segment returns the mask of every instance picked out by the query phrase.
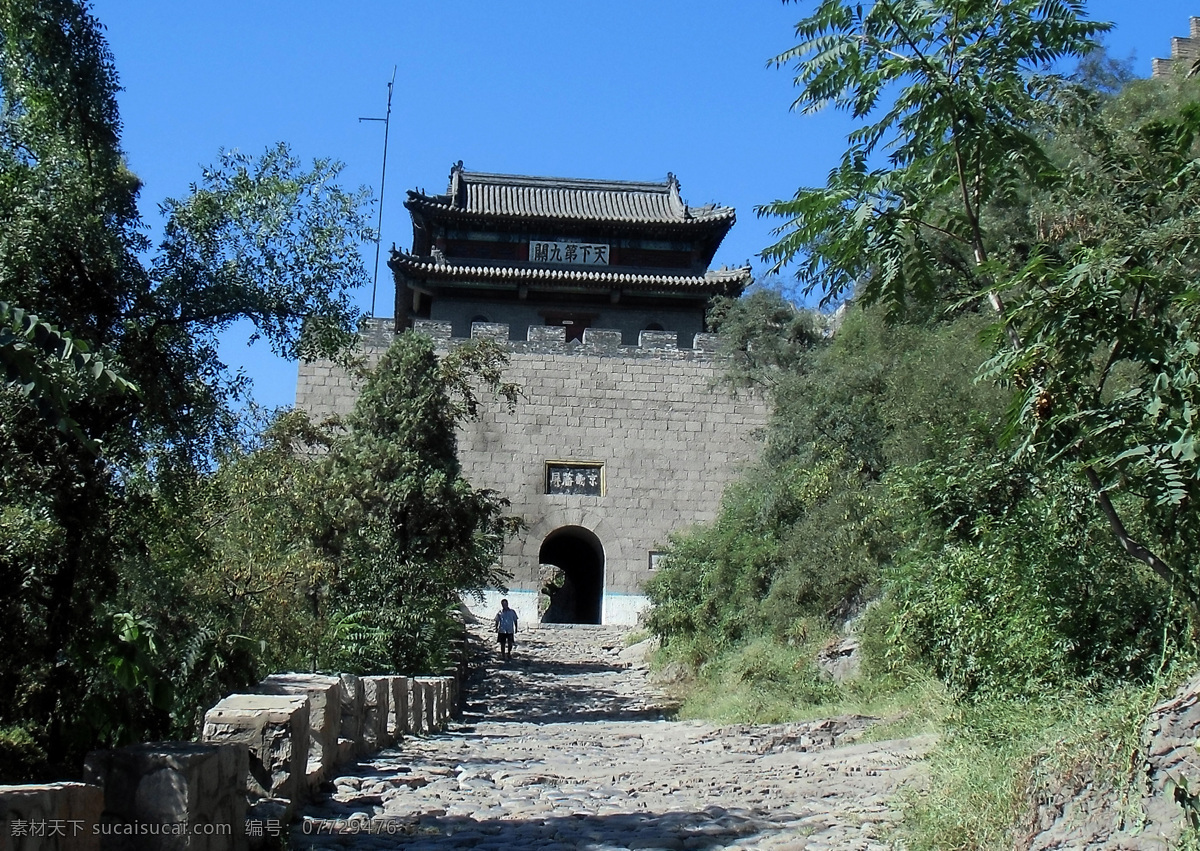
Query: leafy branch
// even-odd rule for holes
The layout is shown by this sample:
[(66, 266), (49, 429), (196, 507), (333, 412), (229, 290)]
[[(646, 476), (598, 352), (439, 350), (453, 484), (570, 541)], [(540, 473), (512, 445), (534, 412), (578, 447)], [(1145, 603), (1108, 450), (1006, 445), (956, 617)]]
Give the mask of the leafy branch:
[(113, 369), (83, 341), (77, 339), (22, 309), (0, 301), (0, 363), (4, 366), (6, 384), (37, 403), (45, 415), (55, 419), (59, 430), (73, 435), (93, 453), (100, 454), (100, 443), (86, 435), (69, 413), (76, 387), (82, 382), (90, 384), (94, 390), (137, 394), (137, 388)]

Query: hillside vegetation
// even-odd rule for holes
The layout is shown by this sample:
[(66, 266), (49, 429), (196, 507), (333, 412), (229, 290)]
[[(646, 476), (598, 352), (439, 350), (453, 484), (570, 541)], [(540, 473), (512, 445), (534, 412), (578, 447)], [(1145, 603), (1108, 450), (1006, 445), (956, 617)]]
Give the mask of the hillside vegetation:
[(306, 168), (282, 143), (256, 157), (224, 152), (184, 198), (163, 202), (164, 230), (155, 246), (136, 208), (141, 185), (123, 160), (115, 62), (87, 2), (0, 2), (0, 475), (0, 690), (0, 783), (77, 777), (89, 749), (196, 735), (205, 708), (278, 669), (441, 672), (450, 657), (461, 595), (504, 581), (494, 562), (514, 524), (501, 497), (466, 483), (457, 460), (455, 428), (483, 392), (513, 396), (498, 376), (504, 353), (486, 345), (467, 346), (439, 360), (428, 338), (402, 334), (365, 382), (356, 409), (344, 422), (314, 423), (296, 411), (264, 415), (246, 404), (244, 380), (218, 359), (218, 334), (236, 322), (248, 323), (280, 356), (336, 358), (349, 367), (359, 318), (350, 296), (368, 280), (358, 246), (373, 239), (366, 192), (341, 189), (338, 163), (319, 159)]
[[(988, 29), (979, 3), (848, 5), (828, 0), (796, 27), (803, 43), (779, 59), (796, 65), (801, 109), (831, 101), (868, 120), (823, 188), (805, 189), (760, 211), (781, 217), (780, 241), (766, 252), (783, 268), (796, 263), (801, 287), (830, 299), (855, 296), (834, 334), (824, 333), (831, 319), (793, 308), (776, 283), (713, 312), (735, 358), (729, 381), (769, 387), (775, 404), (763, 456), (726, 495), (716, 521), (676, 536), (652, 585), (649, 626), (664, 642), (664, 654), (694, 670), (683, 713), (751, 722), (858, 710), (885, 719), (875, 736), (937, 730), (931, 789), (910, 799), (904, 830), (911, 848), (1013, 848), (1033, 795), (1054, 772), (1087, 769), (1127, 785), (1148, 708), (1196, 665), (1199, 462), (1195, 448), (1200, 262), (1200, 83), (1190, 78), (1138, 81), (1093, 46), (1104, 27), (1084, 21), (1078, 4), (1004, 3), (1005, 26)], [(819, 668), (818, 656), (849, 632), (857, 636), (863, 661), (858, 676), (837, 683)], [(1071, 79), (1049, 74), (1046, 62), (1085, 57)], [(896, 105), (876, 107), (889, 84)]]

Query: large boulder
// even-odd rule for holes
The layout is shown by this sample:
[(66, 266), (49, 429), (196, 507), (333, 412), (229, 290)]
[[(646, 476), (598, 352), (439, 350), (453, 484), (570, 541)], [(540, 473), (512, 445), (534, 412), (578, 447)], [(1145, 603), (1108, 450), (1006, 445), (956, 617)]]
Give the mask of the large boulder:
[(390, 704), (392, 676), (384, 675), (361, 676), (363, 691), (363, 713), (362, 736), (364, 750), (368, 753), (374, 753), (390, 745), (392, 741), (388, 732), (388, 720)]
[(216, 744), (243, 744), (249, 749), (249, 767), (246, 789), (251, 798), (278, 798), (293, 802), (304, 800), (307, 789), (309, 702), (306, 696), (236, 694), (225, 698), (206, 713), (203, 728), (203, 741)]
[(332, 776), (332, 770), (338, 761), (338, 742), (341, 718), (341, 679), (335, 676), (306, 673), (281, 673), (269, 676), (260, 683), (257, 690), (264, 694), (277, 695), (298, 695), (307, 697), (309, 701), (309, 744), (306, 774), (309, 789), (313, 790), (325, 779)]

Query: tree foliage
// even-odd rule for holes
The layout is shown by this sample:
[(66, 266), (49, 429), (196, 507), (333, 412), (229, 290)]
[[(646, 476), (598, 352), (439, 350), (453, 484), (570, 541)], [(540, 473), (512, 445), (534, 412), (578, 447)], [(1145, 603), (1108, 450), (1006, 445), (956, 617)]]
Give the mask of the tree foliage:
[(867, 122), (850, 135), (845, 153), (823, 188), (801, 188), (793, 198), (760, 206), (757, 213), (786, 219), (777, 232), (781, 238), (762, 253), (778, 270), (795, 261), (806, 293), (819, 286), (827, 303), (850, 291), (867, 302), (882, 300), (895, 312), (912, 297), (927, 298), (946, 289), (971, 292), (981, 288), (973, 270), (988, 259), (985, 207), (1015, 195), (1023, 185), (1043, 182), (1049, 166), (1037, 129), (1038, 120), (1062, 80), (1042, 72), (1053, 62), (1087, 53), (1108, 25), (1085, 20), (1082, 3), (1071, 0), (1007, 0), (995, 3), (973, 0), (876, 0), (869, 4), (824, 0), (794, 28), (800, 43), (772, 60), (775, 65), (796, 64), (795, 84), (802, 90), (792, 107), (808, 114), (831, 104)]
[(306, 171), (283, 144), (256, 158), (225, 152), (186, 199), (165, 202), (165, 239), (144, 265), (141, 258), (152, 248), (136, 207), (141, 184), (127, 169), (119, 145), (120, 123), (116, 102), (117, 74), (99, 24), (83, 4), (64, 0), (0, 4), (0, 218), (7, 224), (0, 236), (0, 300), (35, 315), (102, 359), (120, 365), (115, 372), (142, 390), (141, 395), (92, 393), (72, 416), (90, 438), (107, 442), (114, 459), (143, 450), (149, 441), (180, 443), (199, 453), (211, 453), (226, 393), (233, 387), (217, 357), (215, 333), (239, 319), (249, 319), (281, 355), (328, 356), (346, 347), (359, 317), (350, 304), (350, 293), (367, 279), (357, 245), (373, 235), (366, 223), (364, 192), (344, 192), (336, 182), (341, 165), (322, 159)]
[(857, 299), (831, 341), (798, 335), (784, 304), (727, 308), (738, 351), (731, 380), (771, 387), (775, 408), (764, 462), (728, 494), (716, 522), (677, 538), (650, 593), (657, 605), (650, 622), (663, 637), (701, 652), (796, 634), (814, 617), (839, 619), (852, 609), (818, 602), (845, 597), (847, 574), (882, 600), (861, 625), (873, 670), (901, 672), (914, 663), (933, 671), (963, 701), (1033, 695), (1059, 689), (1100, 689), (1153, 679), (1194, 646), (1197, 452), (1193, 435), (1196, 378), (1195, 211), (1199, 83), (1185, 78), (1132, 82), (1093, 53), (1072, 80), (1046, 73), (1046, 63), (1081, 53), (1106, 26), (1084, 20), (1081, 2), (838, 2), (827, 0), (796, 27), (803, 43), (775, 61), (796, 61), (802, 111), (832, 103), (865, 120), (827, 184), (759, 209), (786, 219), (765, 255), (781, 266), (798, 263), (800, 283), (832, 300), (852, 290)]
[[(1115, 123), (1107, 117), (1111, 102), (1045, 70), (1051, 62), (1088, 53), (1108, 26), (1085, 20), (1082, 3), (1066, 0), (1005, 2), (880, 0), (864, 5), (826, 0), (796, 27), (803, 41), (776, 62), (798, 61), (799, 107), (813, 110), (829, 101), (863, 119), (880, 117), (851, 134), (842, 163), (823, 188), (801, 190), (793, 199), (763, 206), (760, 213), (787, 217), (778, 242), (763, 253), (781, 266), (796, 259), (806, 287), (822, 286), (828, 300), (854, 286), (865, 303), (884, 302), (895, 316), (913, 300), (933, 302), (987, 295), (1003, 337), (990, 373), (1026, 391), (1012, 417), (1022, 450), (1061, 453), (1092, 486), (1096, 505), (1121, 549), (1200, 605), (1200, 595), (1175, 524), (1156, 524), (1150, 538), (1134, 532), (1143, 514), (1162, 514), (1154, 506), (1180, 506), (1194, 477), (1187, 412), (1192, 323), (1181, 288), (1189, 273), (1190, 166), (1195, 132), (1192, 108), (1151, 122)], [(1143, 495), (1132, 518), (1113, 496), (1121, 491)], [(879, 145), (888, 145), (887, 162), (880, 162)]]
[[(747, 382), (744, 372), (765, 373), (772, 386), (773, 414), (762, 459), (742, 482), (727, 490), (716, 522), (676, 537), (668, 553), (667, 563), (647, 588), (655, 605), (648, 624), (669, 640), (703, 641), (722, 648), (761, 634), (786, 637), (812, 618), (825, 623), (843, 620), (879, 592), (882, 572), (902, 545), (902, 531), (921, 522), (904, 501), (891, 498), (889, 474), (896, 469), (924, 463), (943, 465), (960, 438), (987, 445), (990, 426), (1000, 421), (1005, 396), (971, 381), (983, 354), (978, 345), (979, 317), (966, 316), (949, 323), (923, 322), (889, 327), (879, 311), (851, 310), (833, 338), (792, 334), (792, 328), (811, 328), (820, 321), (786, 305), (779, 296), (763, 292), (741, 302), (720, 306), (721, 326), (735, 331), (726, 342), (758, 353), (733, 370), (733, 379)], [(743, 342), (736, 329), (758, 328), (758, 338)]]
[[(647, 624), (684, 658), (724, 661), (763, 641), (802, 645), (809, 635), (853, 618), (875, 599), (884, 602), (864, 621), (871, 668), (888, 676), (915, 664), (929, 667), (961, 700), (1031, 694), (1073, 683), (1096, 688), (1114, 681), (1142, 681), (1158, 670), (1164, 633), (1175, 639), (1188, 633), (1168, 590), (1149, 570), (1131, 567), (1111, 543), (1107, 523), (1092, 507), (1090, 488), (1067, 465), (1027, 454), (1014, 458), (1002, 439), (1007, 413), (1019, 392), (975, 378), (988, 357), (988, 317), (975, 312), (887, 321), (883, 307), (849, 309), (836, 335), (787, 346), (788, 329), (819, 323), (812, 318), (790, 320), (781, 299), (764, 294), (722, 309), (731, 326), (777, 337), (774, 342), (748, 341), (747, 348), (771, 355), (733, 368), (732, 380), (771, 385), (774, 411), (762, 460), (725, 493), (716, 521), (676, 536), (647, 592), (654, 604)], [(767, 373), (760, 382), (745, 376), (745, 371)]]
[(1020, 392), (1013, 412), (1019, 452), (1053, 458), (1083, 459), (1089, 476), (1103, 488), (1136, 497), (1134, 505), (1171, 568), (1159, 572), (1195, 591), (1196, 578), (1190, 571), (1200, 485), (1195, 414), (1199, 344), (1196, 283), (1200, 262), (1196, 208), (1200, 190), (1195, 173), (1200, 105), (1191, 102), (1160, 117), (1146, 117), (1133, 126), (1124, 125), (1128, 101), (1139, 96), (1134, 89), (1093, 114), (1060, 143), (1065, 150), (1062, 182), (1037, 200), (1041, 238), (1029, 260), (1012, 274), (1007, 322), (1023, 340), (1021, 348), (1003, 347), (989, 365), (987, 374), (1011, 382)]
[(366, 380), (360, 405), (346, 422), (313, 423), (300, 413), (237, 413), (245, 378), (230, 374), (217, 355), (217, 333), (244, 320), (283, 357), (337, 357), (350, 369), (359, 317), (350, 294), (367, 279), (357, 246), (375, 236), (365, 222), (366, 193), (339, 187), (340, 164), (323, 158), (306, 167), (281, 143), (258, 157), (223, 151), (185, 197), (164, 202), (165, 233), (154, 248), (137, 211), (139, 182), (123, 163), (114, 61), (86, 1), (0, 2), (0, 359), (6, 373), (0, 397), (0, 607), (13, 636), (0, 654), (0, 684), (12, 698), (0, 707), (0, 769), (4, 780), (29, 780), (28, 771), (71, 777), (88, 748), (194, 733), (206, 706), (274, 670), (306, 668), (435, 672), (445, 663), (459, 595), (502, 580), (492, 565), (515, 523), (495, 494), (470, 488), (457, 464), (454, 429), (462, 417), (474, 415), (483, 392), (515, 398), (516, 388), (503, 380), (503, 352), (483, 343), (438, 357), (427, 339), (405, 334)]
[(0, 363), (5, 367), (5, 383), (37, 403), (44, 416), (53, 419), (60, 431), (69, 432), (95, 453), (100, 450), (99, 444), (87, 437), (67, 412), (74, 398), (81, 392), (109, 389), (136, 394), (137, 388), (118, 374), (83, 343), (20, 308), (13, 308), (5, 302), (0, 302)]
[[(320, 160), (307, 170), (281, 145), (257, 159), (226, 153), (185, 199), (166, 202), (166, 236), (155, 250), (136, 208), (141, 185), (123, 161), (115, 65), (99, 24), (84, 1), (3, 2), (0, 7), (0, 352), (6, 379), (0, 389), (0, 514), (5, 532), (0, 554), (4, 612), (17, 636), (0, 654), (0, 679), (13, 699), (0, 708), (0, 727), (24, 727), (44, 743), (47, 762), (65, 772), (83, 749), (168, 730), (172, 714), (194, 682), (203, 691), (251, 675), (261, 646), (237, 637), (240, 612), (194, 580), (214, 551), (205, 536), (204, 499), (218, 455), (240, 440), (231, 402), (243, 387), (217, 357), (216, 332), (246, 318), (285, 356), (334, 355), (352, 337), (358, 318), (348, 296), (366, 277), (357, 244), (368, 236), (364, 194), (337, 187), (338, 165)], [(225, 679), (213, 672), (225, 663), (238, 673)]]
[(358, 657), (345, 660), (357, 668), (413, 672), (446, 663), (447, 637), (462, 594), (480, 593), (485, 587), (502, 586), (507, 577), (495, 568), (506, 539), (518, 528), (518, 521), (504, 514), (508, 502), (492, 491), (475, 489), (464, 479), (457, 456), (456, 425), (473, 410), (475, 392), (468, 377), (474, 374), (512, 400), (516, 388), (501, 383), (502, 351), (481, 341), (455, 350), (438, 360), (431, 339), (409, 331), (399, 336), (373, 369), (346, 424), (349, 433), (334, 445), (324, 468), (334, 518), (323, 548), (341, 563), (337, 603), (343, 617), (354, 615), (353, 625), (365, 639)]
[(167, 220), (164, 240), (152, 271), (159, 322), (210, 331), (223, 329), (236, 319), (249, 319), (281, 357), (310, 359), (337, 354), (353, 342), (350, 334), (358, 317), (349, 295), (368, 280), (356, 246), (374, 237), (360, 212), (368, 198), (367, 189), (347, 193), (337, 183), (342, 164), (318, 159), (307, 171), (286, 145), (278, 144), (256, 159), (239, 152), (222, 152), (218, 164), (204, 169), (201, 183), (183, 200), (169, 199), (161, 206)]

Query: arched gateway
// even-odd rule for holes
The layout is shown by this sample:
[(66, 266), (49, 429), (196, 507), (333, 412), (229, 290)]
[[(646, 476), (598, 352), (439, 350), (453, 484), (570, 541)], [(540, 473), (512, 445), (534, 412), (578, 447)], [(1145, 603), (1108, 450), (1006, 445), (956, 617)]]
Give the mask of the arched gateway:
[[(564, 571), (563, 591), (545, 621), (633, 624), (648, 603), (643, 589), (672, 533), (715, 517), (723, 488), (759, 450), (758, 430), (768, 421), (765, 401), (753, 392), (732, 397), (717, 384), (725, 368), (716, 336), (706, 332), (705, 315), (713, 296), (738, 296), (750, 282), (750, 268), (708, 268), (734, 219), (733, 209), (715, 204), (687, 205), (675, 176), (652, 182), (537, 177), (470, 172), (457, 163), (444, 195), (410, 191), (405, 203), (413, 222), (412, 250), (393, 251), (389, 263), (396, 285), (395, 319), (373, 321), (364, 332), (362, 352), (369, 363), (378, 359), (394, 334), (408, 329), (431, 336), (444, 352), (471, 338), (489, 338), (509, 352), (505, 378), (521, 386), (521, 398), (514, 406), (482, 399), (478, 418), (462, 424), (458, 446), (464, 475), (473, 487), (490, 488), (507, 498), (527, 530), (507, 543), (498, 565), (511, 576), (504, 591), (492, 588), (472, 610), (490, 620), (505, 595), (525, 628), (543, 619), (537, 601), (552, 563)], [(296, 405), (316, 418), (349, 412), (359, 389), (354, 374), (326, 360), (301, 365)]]
[(591, 531), (582, 526), (567, 526), (555, 530), (544, 539), (539, 552), (539, 564), (552, 565), (561, 571), (561, 583), (544, 586), (542, 591), (550, 597), (550, 602), (541, 619), (545, 623), (567, 623), (600, 624), (602, 615), (605, 555), (600, 539)]

